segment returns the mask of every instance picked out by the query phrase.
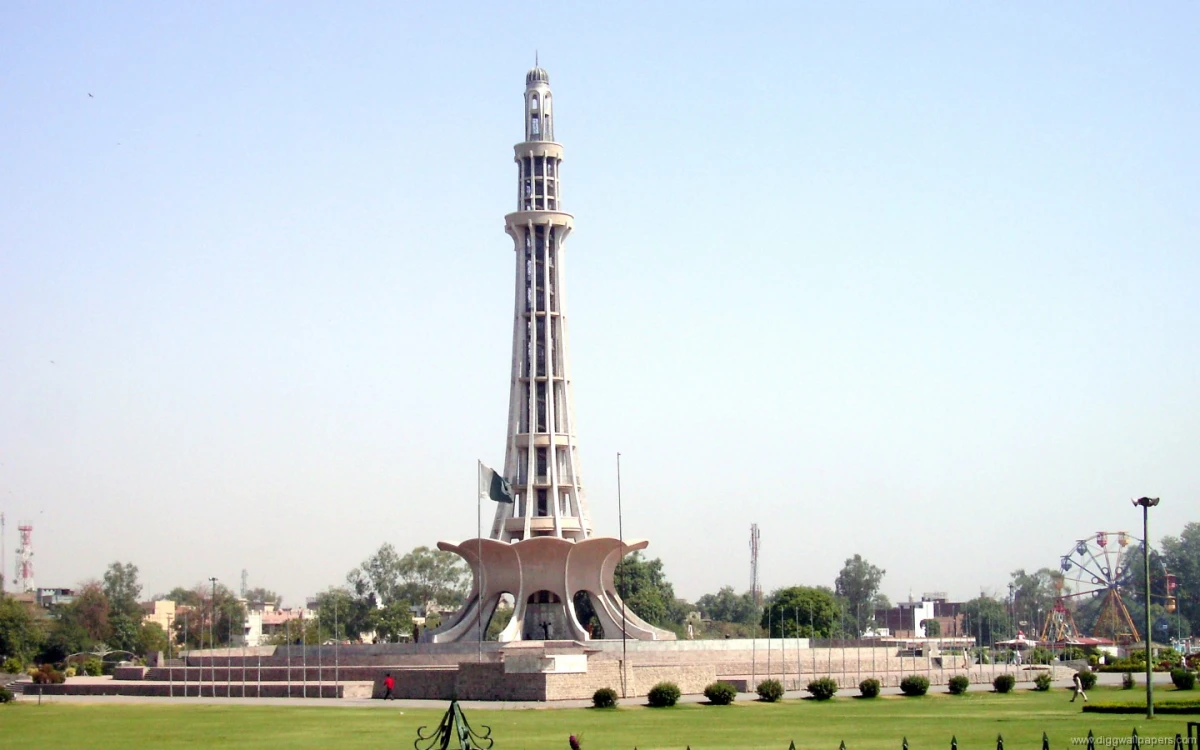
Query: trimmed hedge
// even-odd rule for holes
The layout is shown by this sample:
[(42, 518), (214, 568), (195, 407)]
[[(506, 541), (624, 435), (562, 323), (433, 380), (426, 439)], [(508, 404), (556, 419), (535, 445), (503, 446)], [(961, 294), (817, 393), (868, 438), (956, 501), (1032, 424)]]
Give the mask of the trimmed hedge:
[(671, 707), (675, 705), (681, 695), (681, 691), (675, 683), (663, 681), (657, 684), (651, 688), (647, 695), (647, 702), (652, 707)]
[(1125, 672), (1122, 677), (1122, 689), (1131, 690), (1135, 687), (1135, 680), (1131, 672)]
[(860, 693), (863, 698), (876, 698), (880, 694), (881, 684), (879, 680), (874, 678), (869, 678), (860, 682), (859, 687)]
[(760, 699), (765, 702), (776, 702), (782, 699), (785, 690), (779, 680), (769, 679), (760, 683), (757, 687), (756, 691)]
[(912, 697), (924, 696), (927, 692), (929, 687), (929, 680), (923, 676), (917, 675), (909, 675), (901, 680), (900, 685), (900, 689), (905, 696)]
[(828, 676), (811, 681), (806, 688), (814, 699), (823, 701), (832, 698), (838, 690), (838, 686), (836, 681)]
[(970, 684), (970, 678), (964, 675), (957, 675), (950, 678), (948, 685), (949, 694), (960, 695), (965, 694)]
[(1194, 690), (1196, 682), (1196, 673), (1185, 669), (1177, 668), (1171, 671), (1171, 678), (1175, 687), (1180, 690)]
[(594, 707), (600, 709), (616, 708), (617, 704), (617, 694), (614, 689), (605, 687), (595, 691), (592, 698)]
[(1010, 674), (1000, 674), (993, 681), (993, 687), (996, 693), (1008, 693), (1013, 690), (1016, 681), (1014, 676)]
[(1090, 670), (1081, 670), (1076, 673), (1079, 675), (1082, 686), (1085, 691), (1091, 689), (1096, 685), (1097, 679), (1097, 675)]
[(732, 685), (727, 682), (721, 681), (717, 681), (706, 686), (704, 690), (705, 697), (714, 705), (729, 705), (735, 701), (737, 693), (737, 689)]
[[(1143, 702), (1122, 702), (1090, 703), (1083, 705), (1083, 712), (1115, 714), (1145, 714), (1147, 705)], [(1154, 710), (1156, 714), (1200, 714), (1200, 699), (1189, 699), (1162, 703), (1155, 703)]]

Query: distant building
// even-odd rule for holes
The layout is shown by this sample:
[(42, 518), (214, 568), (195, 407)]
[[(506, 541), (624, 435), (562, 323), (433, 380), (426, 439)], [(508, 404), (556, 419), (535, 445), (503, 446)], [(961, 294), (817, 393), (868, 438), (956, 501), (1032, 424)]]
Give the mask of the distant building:
[(165, 632), (169, 633), (176, 616), (177, 610), (176, 602), (172, 600), (156, 600), (140, 603), (143, 613), (143, 623), (153, 623), (159, 625)]
[(74, 590), (65, 588), (39, 588), (37, 591), (37, 602), (42, 608), (47, 609), (57, 606), (69, 604), (75, 600), (75, 594)]
[(970, 635), (963, 630), (963, 615), (960, 610), (963, 603), (947, 601), (945, 592), (931, 592), (922, 595), (920, 601), (901, 602), (892, 608), (875, 610), (874, 615), (877, 631), (887, 631), (893, 638), (927, 638), (926, 630), (921, 623), (930, 620), (938, 621), (940, 628), (940, 637), (950, 638)]

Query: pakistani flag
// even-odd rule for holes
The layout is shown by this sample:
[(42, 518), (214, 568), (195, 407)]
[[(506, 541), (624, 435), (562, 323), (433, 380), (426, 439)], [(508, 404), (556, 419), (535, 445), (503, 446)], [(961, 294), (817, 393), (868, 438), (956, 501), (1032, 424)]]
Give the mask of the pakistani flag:
[(513, 503), (514, 499), (509, 482), (496, 472), (485, 465), (480, 460), (479, 465), (479, 491), (481, 499), (489, 499), (501, 503)]

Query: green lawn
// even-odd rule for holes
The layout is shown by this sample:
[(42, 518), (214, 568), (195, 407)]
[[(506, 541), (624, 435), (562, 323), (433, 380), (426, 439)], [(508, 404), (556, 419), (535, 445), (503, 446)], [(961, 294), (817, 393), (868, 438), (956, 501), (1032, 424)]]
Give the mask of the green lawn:
[[(912, 750), (948, 749), (953, 734), (963, 750), (994, 749), (997, 734), (1003, 734), (1006, 747), (1039, 750), (1042, 731), (1048, 732), (1053, 750), (1070, 750), (1070, 737), (1086, 735), (1089, 728), (1099, 737), (1128, 737), (1135, 725), (1143, 738), (1184, 733), (1186, 722), (1200, 717), (1164, 716), (1149, 722), (1140, 716), (1082, 714), (1067, 690), (1057, 689), (1044, 694), (1025, 690), (1008, 695), (973, 693), (961, 697), (938, 694), (916, 699), (888, 696), (869, 701), (844, 697), (825, 703), (792, 699), (775, 705), (752, 702), (742, 695), (734, 706), (681, 705), (672, 709), (624, 708), (607, 711), (584, 709), (503, 711), (467, 710), (472, 726), (491, 725), (497, 748), (566, 748), (569, 734), (583, 734), (585, 750), (680, 748), (765, 748), (785, 750), (792, 739), (798, 748), (835, 750), (843, 739), (849, 750), (898, 750), (905, 736)], [(111, 748), (205, 747), (210, 748), (411, 748), (419, 725), (435, 725), (443, 711), (401, 708), (358, 708), (223, 706), (176, 704), (111, 705), (51, 703), (41, 706), (28, 702), (0, 707), (0, 747)], [(1130, 699), (1131, 692), (1098, 688), (1089, 694), (1093, 700)], [(1156, 691), (1156, 702), (1188, 697), (1196, 693), (1164, 689)]]

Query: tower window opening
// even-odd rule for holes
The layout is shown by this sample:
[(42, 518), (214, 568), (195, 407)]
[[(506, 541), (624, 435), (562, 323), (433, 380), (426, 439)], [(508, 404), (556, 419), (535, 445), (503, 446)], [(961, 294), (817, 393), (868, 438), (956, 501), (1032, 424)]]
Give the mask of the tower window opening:
[(534, 172), (535, 176), (543, 176), (544, 172), (545, 159), (540, 157), (534, 161)]
[(537, 93), (531, 96), (531, 109), (537, 110), (539, 102)]
[(546, 397), (545, 382), (538, 382), (536, 390), (537, 412), (537, 432), (546, 432)]
[(536, 448), (536, 462), (537, 466), (536, 470), (536, 474), (540, 481), (542, 478), (546, 477), (548, 468), (547, 463), (547, 449), (543, 447)]
[(517, 475), (517, 479), (516, 484), (521, 485), (527, 484), (528, 470), (527, 464), (528, 460), (528, 448), (518, 448)]
[(537, 515), (541, 517), (549, 516), (547, 498), (547, 493), (545, 489), (537, 489)]
[(531, 117), (531, 134), (535, 136), (540, 135), (540, 118), (536, 114)]

